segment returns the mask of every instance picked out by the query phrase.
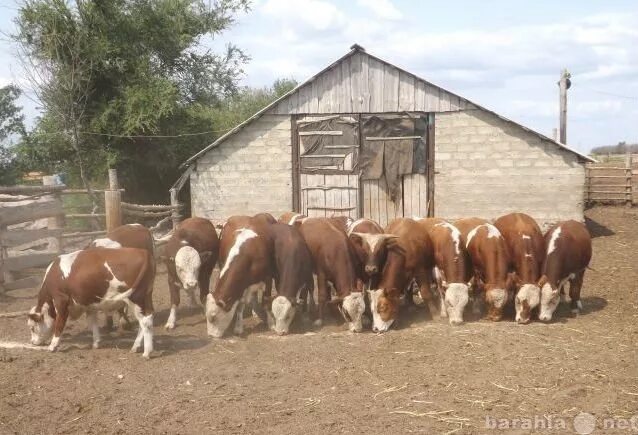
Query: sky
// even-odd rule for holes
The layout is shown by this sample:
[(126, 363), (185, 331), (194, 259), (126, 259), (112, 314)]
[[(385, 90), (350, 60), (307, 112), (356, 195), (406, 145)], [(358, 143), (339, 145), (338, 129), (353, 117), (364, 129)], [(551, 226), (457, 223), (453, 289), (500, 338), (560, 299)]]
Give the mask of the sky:
[[(258, 0), (253, 2), (250, 12), (239, 14), (234, 27), (214, 39), (203, 38), (202, 45), (219, 51), (229, 42), (243, 49), (251, 57), (240, 84), (250, 86), (269, 86), (276, 78), (294, 78), (301, 83), (347, 52), (353, 43), (361, 44), (368, 52), (541, 133), (551, 136), (553, 128), (558, 126), (558, 80), (562, 69), (567, 68), (572, 76), (572, 86), (568, 93), (568, 145), (584, 153), (595, 146), (614, 144), (623, 141), (638, 143), (638, 0), (579, 1), (573, 0), (554, 1), (486, 0), (481, 1), (337, 0)], [(5, 36), (0, 36), (0, 86), (13, 82), (22, 83), (19, 64), (14, 56), (15, 49)], [(11, 33), (19, 2), (15, 0), (0, 0), (0, 27), (4, 33)], [(37, 104), (24, 96), (21, 100), (29, 121), (37, 115)]]

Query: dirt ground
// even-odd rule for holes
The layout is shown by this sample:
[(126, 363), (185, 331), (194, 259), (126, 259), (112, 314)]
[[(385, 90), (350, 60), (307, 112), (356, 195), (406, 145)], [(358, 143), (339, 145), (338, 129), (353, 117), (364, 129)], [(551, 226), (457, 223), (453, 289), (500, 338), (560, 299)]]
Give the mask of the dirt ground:
[[(573, 433), (572, 418), (582, 411), (596, 415), (600, 434), (603, 417), (630, 418), (638, 413), (638, 209), (596, 208), (587, 211), (589, 229), (594, 237), (593, 271), (586, 272), (583, 294), (584, 313), (573, 318), (566, 307), (561, 306), (552, 324), (475, 321), (454, 328), (440, 319), (430, 320), (420, 310), (384, 335), (348, 333), (339, 322), (316, 331), (278, 337), (260, 328), (253, 319), (247, 319), (246, 335), (218, 340), (208, 338), (201, 310), (182, 306), (176, 331), (166, 332), (162, 327), (168, 313), (166, 275), (161, 273), (156, 280), (155, 352), (150, 362), (128, 352), (135, 333), (105, 335), (101, 349), (91, 350), (91, 338), (83, 319), (68, 324), (58, 353), (30, 350), (0, 350), (0, 433), (214, 433), (463, 433), (530, 433), (528, 429), (492, 430), (496, 418), (509, 418), (509, 428), (522, 424), (511, 419), (551, 417), (555, 433)], [(35, 289), (0, 296), (0, 312), (28, 309), (34, 302)], [(0, 319), (0, 340), (28, 341), (25, 318)], [(559, 419), (567, 421), (567, 429), (561, 429)]]

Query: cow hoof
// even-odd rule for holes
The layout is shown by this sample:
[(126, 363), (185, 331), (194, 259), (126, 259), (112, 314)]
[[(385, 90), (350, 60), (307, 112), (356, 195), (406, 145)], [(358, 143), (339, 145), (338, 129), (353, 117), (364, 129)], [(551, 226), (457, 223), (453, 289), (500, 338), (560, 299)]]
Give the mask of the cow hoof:
[(577, 316), (580, 312), (579, 308), (572, 308), (571, 311), (572, 315), (573, 315)]
[(52, 352), (56, 352), (57, 350), (57, 346), (48, 346), (48, 351)]
[(99, 349), (100, 345), (100, 343), (99, 342), (95, 342), (92, 344), (92, 348), (95, 349)]
[(321, 319), (318, 319), (314, 321), (313, 324), (316, 327), (321, 327), (323, 322), (322, 321)]
[(150, 354), (143, 354), (142, 357), (147, 360), (150, 360)]
[(139, 349), (139, 347), (132, 347), (130, 351), (130, 353), (137, 353)]
[(175, 329), (175, 324), (173, 323), (166, 323), (165, 325), (165, 329), (167, 330), (171, 330)]

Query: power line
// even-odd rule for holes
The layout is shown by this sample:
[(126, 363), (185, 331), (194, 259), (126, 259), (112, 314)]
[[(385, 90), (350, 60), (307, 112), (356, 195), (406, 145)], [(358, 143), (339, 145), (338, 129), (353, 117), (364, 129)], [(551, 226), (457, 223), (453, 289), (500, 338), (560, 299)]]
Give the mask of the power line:
[(587, 87), (581, 86), (579, 84), (579, 88), (587, 90), (596, 93), (605, 95), (612, 96), (619, 98), (627, 99), (631, 100), (638, 101), (638, 97), (616, 94), (611, 92), (598, 90)]

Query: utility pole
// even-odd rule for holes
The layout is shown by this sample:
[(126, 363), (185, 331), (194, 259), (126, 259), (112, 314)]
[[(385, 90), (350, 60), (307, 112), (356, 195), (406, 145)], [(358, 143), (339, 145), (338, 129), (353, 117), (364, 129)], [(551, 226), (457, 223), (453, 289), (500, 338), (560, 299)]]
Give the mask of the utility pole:
[(561, 143), (566, 144), (567, 140), (567, 91), (571, 86), (571, 75), (566, 68), (561, 73), (560, 79), (558, 83), (560, 92), (560, 125), (559, 123), (560, 139), (559, 137)]

